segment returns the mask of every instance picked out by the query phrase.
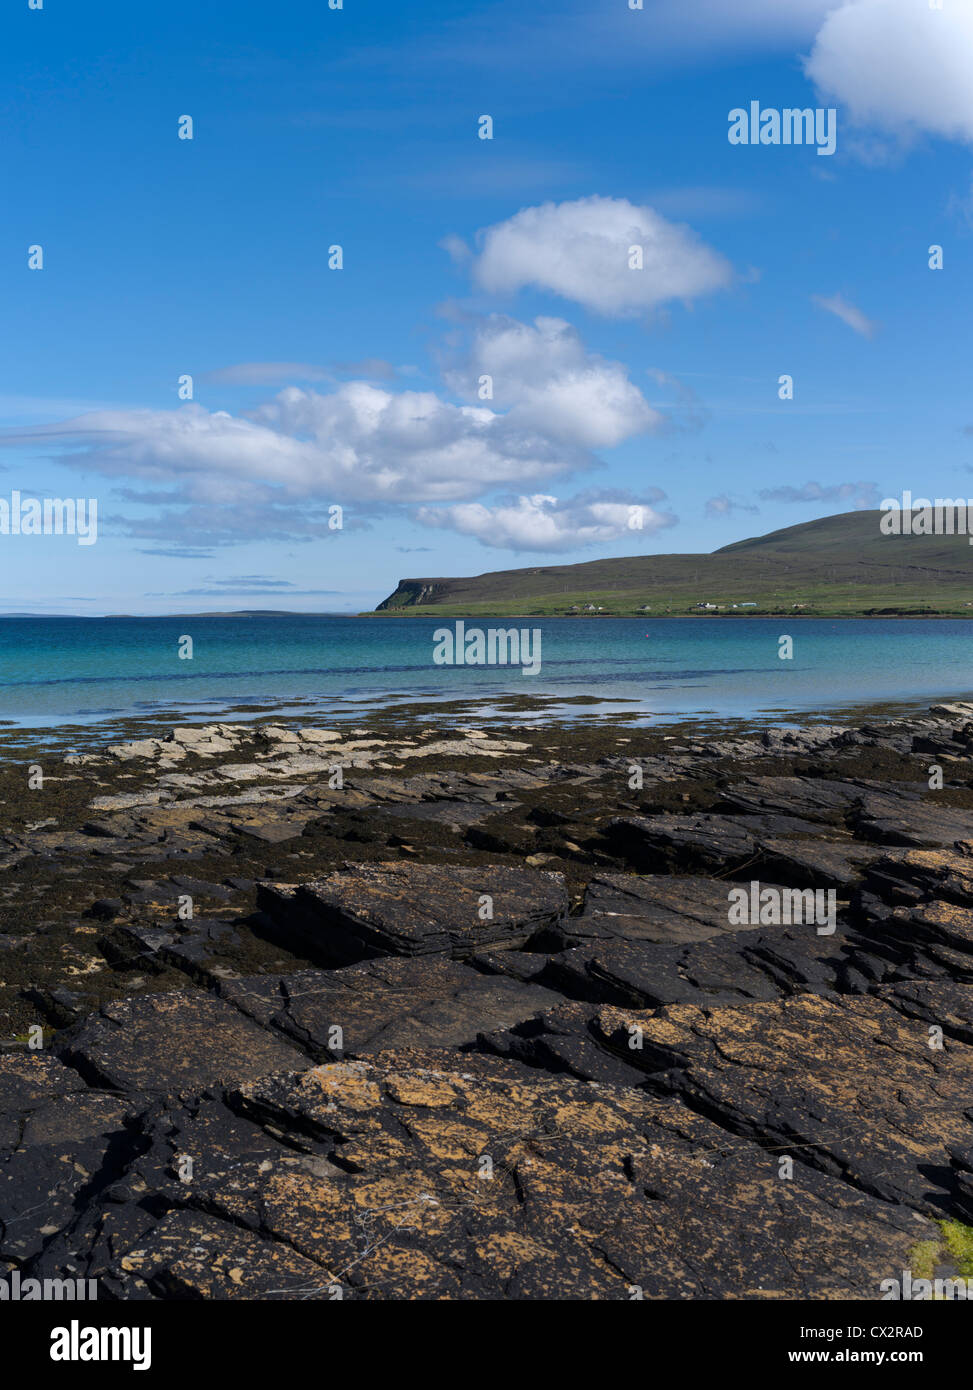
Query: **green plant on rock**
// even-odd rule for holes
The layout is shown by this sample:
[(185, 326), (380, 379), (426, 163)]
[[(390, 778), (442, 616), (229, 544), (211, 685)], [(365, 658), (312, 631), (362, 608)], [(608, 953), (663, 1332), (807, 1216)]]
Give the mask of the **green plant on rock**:
[(973, 1227), (955, 1220), (944, 1220), (939, 1223), (942, 1230), (949, 1263), (955, 1266), (959, 1275), (965, 1278), (973, 1278)]

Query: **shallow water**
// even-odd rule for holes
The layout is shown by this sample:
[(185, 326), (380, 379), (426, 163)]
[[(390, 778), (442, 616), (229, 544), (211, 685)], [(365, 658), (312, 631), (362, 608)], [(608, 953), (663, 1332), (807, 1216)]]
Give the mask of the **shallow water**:
[[(937, 698), (968, 699), (973, 693), (973, 626), (961, 620), (663, 619), (471, 619), (465, 628), (512, 627), (541, 630), (541, 670), (531, 676), (512, 666), (435, 665), (434, 632), (454, 623), (440, 618), (367, 618), (293, 615), (273, 618), (0, 618), (0, 720), (25, 727), (116, 722), (133, 718), (216, 718), (250, 704), (257, 713), (333, 713), (336, 717), (401, 703), (543, 695), (549, 712), (565, 713), (579, 696), (595, 697), (598, 709), (657, 719), (753, 719), (788, 722), (892, 702), (926, 704)], [(779, 638), (793, 638), (793, 659), (779, 659)], [(193, 638), (192, 660), (179, 659), (180, 637)]]

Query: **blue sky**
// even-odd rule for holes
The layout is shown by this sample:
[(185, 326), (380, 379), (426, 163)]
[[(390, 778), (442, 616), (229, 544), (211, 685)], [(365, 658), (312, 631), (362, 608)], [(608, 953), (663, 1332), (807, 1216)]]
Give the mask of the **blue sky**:
[[(970, 495), (973, 434), (968, 358), (973, 202), (971, 191), (973, 6), (925, 0), (643, 1), (481, 4), (294, 1), (274, 7), (238, 0), (188, 7), (117, 0), (28, 10), (26, 0), (3, 18), (0, 277), (5, 329), (0, 347), (0, 493), (98, 499), (98, 544), (80, 547), (71, 536), (0, 536), (0, 612), (162, 612), (263, 607), (340, 611), (371, 607), (404, 576), (451, 575), (636, 553), (697, 551), (901, 494)], [(756, 99), (762, 108), (835, 107), (839, 134), (833, 157), (806, 146), (731, 146), (727, 113)], [(623, 261), (633, 237), (647, 248), (642, 272)], [(794, 376), (794, 400), (777, 399), (780, 375)], [(944, 246), (944, 270), (929, 270), (929, 245)], [(28, 270), (28, 246), (43, 246), (43, 270)], [(192, 402), (177, 397), (180, 376), (193, 376)], [(182, 115), (193, 117), (193, 140), (177, 138)], [(493, 117), (493, 140), (478, 138), (481, 115)], [(328, 527), (331, 505), (343, 508), (341, 530)], [(342, 269), (328, 268), (331, 245), (343, 251)]]

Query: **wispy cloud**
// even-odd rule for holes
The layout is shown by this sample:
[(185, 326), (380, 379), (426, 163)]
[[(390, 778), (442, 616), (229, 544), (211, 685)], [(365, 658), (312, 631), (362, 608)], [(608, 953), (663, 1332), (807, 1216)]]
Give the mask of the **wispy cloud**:
[(608, 69), (636, 67), (643, 72), (708, 61), (717, 53), (785, 51), (811, 41), (835, 0), (693, 0), (690, 15), (685, 0), (645, 0), (643, 10), (632, 11), (625, 4), (592, 6), (587, 0), (531, 11), (516, 0), (503, 0), (449, 19), (406, 50), (397, 45), (370, 46), (353, 54), (348, 64), (399, 73), (405, 63), (413, 70), (441, 72), (444, 66), (504, 72), (527, 66), (534, 82), (569, 70), (579, 81)]
[(288, 381), (327, 381), (332, 375), (325, 367), (314, 364), (295, 362), (248, 362), (230, 365), (202, 374), (201, 379), (214, 384), (237, 385), (272, 385)]
[(669, 428), (694, 432), (702, 429), (709, 419), (709, 412), (704, 406), (694, 389), (681, 379), (662, 369), (651, 367), (646, 369), (646, 373), (659, 387), (668, 391), (673, 399), (655, 403), (658, 409), (667, 411)]
[(212, 547), (205, 548), (176, 545), (171, 546), (145, 547), (139, 547), (137, 553), (155, 557), (171, 559), (191, 560), (212, 559), (214, 554)]
[(150, 598), (167, 597), (171, 598), (200, 597), (225, 597), (231, 595), (250, 597), (258, 596), (277, 595), (283, 597), (347, 597), (347, 591), (324, 589), (312, 589), (298, 588), (294, 586), (270, 587), (258, 585), (251, 587), (243, 585), (229, 585), (222, 582), (211, 587), (200, 587), (162, 593), (152, 593), (145, 595)]
[(356, 361), (337, 361), (326, 365), (296, 362), (253, 362), (230, 365), (201, 374), (200, 380), (212, 384), (239, 386), (270, 386), (296, 382), (334, 383), (338, 377), (351, 376), (372, 380), (394, 380), (402, 370), (381, 358), (370, 357)]
[(759, 507), (742, 502), (724, 493), (710, 498), (706, 501), (704, 510), (707, 516), (714, 518), (728, 517), (737, 512), (755, 514), (759, 513)]
[(651, 206), (664, 215), (681, 218), (693, 217), (729, 219), (756, 215), (761, 211), (765, 202), (763, 195), (749, 189), (706, 185), (655, 190), (649, 195), (648, 200)]
[(368, 379), (391, 381), (396, 378), (404, 369), (396, 367), (383, 359), (372, 357), (355, 361), (335, 362), (331, 365), (334, 372), (344, 376), (361, 377)]
[(758, 496), (763, 500), (790, 503), (814, 503), (844, 501), (851, 501), (855, 509), (868, 509), (876, 507), (883, 494), (875, 483), (867, 481), (849, 482), (832, 485), (823, 485), (815, 481), (810, 481), (799, 488), (788, 485), (759, 491)]
[(839, 292), (831, 296), (812, 295), (811, 299), (817, 306), (837, 317), (856, 332), (869, 339), (874, 338), (879, 328), (878, 323), (870, 319), (856, 306), (845, 299)]

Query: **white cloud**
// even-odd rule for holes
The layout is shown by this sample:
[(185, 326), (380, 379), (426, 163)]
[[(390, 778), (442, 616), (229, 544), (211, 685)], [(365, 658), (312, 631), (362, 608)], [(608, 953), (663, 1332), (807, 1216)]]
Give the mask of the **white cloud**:
[(587, 352), (577, 331), (561, 318), (537, 317), (532, 326), (499, 314), (478, 322), (469, 354), (462, 367), (446, 371), (447, 384), (460, 396), (476, 400), (481, 379), (491, 378), (494, 408), (506, 409), (508, 425), (568, 444), (593, 449), (612, 447), (635, 435), (659, 428), (665, 418), (649, 406), (644, 396), (629, 379), (626, 367)]
[(813, 302), (821, 308), (837, 317), (856, 332), (869, 339), (873, 338), (878, 330), (878, 323), (870, 319), (858, 308), (849, 302), (840, 293), (829, 297), (817, 295), (811, 296)]
[(664, 495), (654, 489), (644, 501), (620, 492), (589, 492), (565, 499), (540, 494), (509, 499), (493, 507), (473, 502), (441, 509), (419, 508), (415, 518), (425, 525), (449, 529), (474, 537), (487, 547), (519, 551), (563, 552), (616, 541), (624, 537), (635, 547), (640, 538), (676, 523), (676, 518), (670, 513), (656, 510), (653, 505)]
[[(542, 483), (596, 465), (592, 450), (611, 447), (655, 427), (660, 420), (620, 364), (587, 353), (575, 330), (561, 320), (544, 319), (531, 326), (497, 316), (479, 324), (466, 368), (447, 375), (470, 399), (459, 405), (431, 391), (394, 391), (370, 381), (352, 380), (327, 393), (289, 385), (261, 407), (238, 416), (189, 404), (173, 410), (98, 410), (58, 423), (3, 433), (0, 443), (53, 445), (64, 460), (111, 477), (137, 479), (173, 488), (156, 502), (154, 527), (164, 523), (166, 506), (219, 506), (226, 519), (241, 518), (243, 529), (253, 529), (261, 507), (272, 509), (275, 522), (283, 523), (280, 507), (291, 506), (299, 534), (302, 502), (358, 503), (373, 508), (469, 500), (498, 488)], [(474, 382), (482, 372), (494, 373), (498, 388), (495, 400), (477, 401)]]
[[(527, 208), (479, 233), (480, 250), (473, 267), (475, 281), (489, 293), (508, 294), (527, 286), (542, 288), (606, 316), (631, 316), (649, 312), (666, 301), (688, 299), (728, 286), (734, 277), (729, 263), (699, 240), (689, 227), (670, 223), (650, 208), (635, 206), (626, 200), (594, 196), (570, 202)], [(629, 268), (631, 246), (642, 246), (643, 270)]]
[(904, 136), (922, 132), (973, 142), (973, 7), (968, 0), (944, 0), (943, 9), (932, 9), (926, 0), (847, 0), (824, 20), (805, 69), (825, 98), (840, 103), (853, 121)]
[(489, 479), (498, 484), (559, 475), (590, 462), (585, 451), (510, 427), (504, 417), (486, 409), (452, 405), (430, 392), (393, 392), (356, 380), (327, 395), (291, 386), (246, 418), (208, 412), (196, 403), (176, 410), (97, 412), (51, 426), (9, 433), (4, 443), (49, 442), (81, 450), (67, 459), (108, 475), (177, 482), (188, 499), (213, 503), (282, 493), (291, 498), (334, 495), (335, 499), (394, 503), (458, 499), (479, 494)]

